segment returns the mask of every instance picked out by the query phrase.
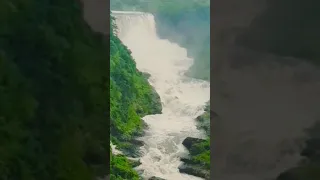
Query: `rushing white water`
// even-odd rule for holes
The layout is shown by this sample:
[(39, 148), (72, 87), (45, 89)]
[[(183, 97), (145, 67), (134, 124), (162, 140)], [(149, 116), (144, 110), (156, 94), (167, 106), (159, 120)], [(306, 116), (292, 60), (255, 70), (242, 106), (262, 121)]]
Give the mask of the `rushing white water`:
[(152, 176), (156, 176), (170, 180), (196, 180), (201, 178), (179, 173), (178, 168), (181, 162), (179, 157), (187, 153), (186, 149), (183, 147), (182, 142), (186, 137), (202, 137), (204, 133), (197, 130), (196, 125), (195, 118), (203, 113), (204, 106), (210, 97), (210, 83), (203, 81), (189, 78), (183, 75), (192, 64), (193, 60), (187, 57), (186, 49), (182, 48), (175, 44), (163, 39), (159, 39), (156, 32), (155, 20), (152, 14), (133, 12), (112, 12), (116, 20), (116, 24), (118, 28), (118, 35), (121, 40), (131, 51), (139, 70), (150, 74), (149, 82), (153, 86), (160, 96), (162, 102), (163, 108), (162, 114), (153, 115), (149, 115), (143, 118), (149, 126), (145, 136), (141, 139), (146, 143), (141, 149), (143, 156), (141, 159), (141, 164), (137, 169), (143, 171), (142, 176), (147, 179)]

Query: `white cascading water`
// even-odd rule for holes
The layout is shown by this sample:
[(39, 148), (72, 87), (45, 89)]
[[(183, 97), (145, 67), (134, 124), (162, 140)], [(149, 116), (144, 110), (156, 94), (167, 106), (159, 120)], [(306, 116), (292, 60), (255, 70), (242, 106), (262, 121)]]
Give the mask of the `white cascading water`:
[(149, 125), (145, 136), (140, 139), (146, 143), (141, 149), (142, 152), (141, 165), (136, 169), (142, 172), (142, 177), (146, 179), (152, 176), (163, 178), (170, 180), (194, 180), (203, 179), (193, 176), (179, 173), (178, 167), (181, 164), (180, 157), (187, 154), (187, 150), (183, 147), (182, 142), (186, 137), (196, 137), (200, 138), (205, 135), (196, 128), (196, 123), (195, 118), (203, 113), (205, 103), (210, 99), (210, 85), (208, 82), (194, 79), (184, 76), (185, 73), (193, 63), (193, 60), (187, 57), (187, 50), (167, 40), (161, 39), (157, 36), (154, 17), (152, 14), (137, 12), (119, 12), (113, 11), (112, 14), (116, 19), (116, 23), (118, 30), (118, 35), (122, 42), (132, 51), (132, 55), (135, 60), (139, 70), (150, 74), (149, 82), (155, 89), (160, 96), (163, 108), (162, 114), (150, 115), (144, 117), (145, 122)]

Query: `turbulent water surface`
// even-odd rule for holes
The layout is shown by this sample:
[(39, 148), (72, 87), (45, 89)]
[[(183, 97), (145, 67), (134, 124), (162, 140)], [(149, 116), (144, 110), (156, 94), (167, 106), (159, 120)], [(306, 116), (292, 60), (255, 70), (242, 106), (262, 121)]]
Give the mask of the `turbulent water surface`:
[(178, 167), (181, 163), (179, 157), (187, 153), (186, 149), (183, 147), (182, 142), (186, 137), (199, 137), (203, 136), (203, 132), (197, 131), (195, 118), (203, 113), (205, 103), (209, 100), (210, 92), (210, 83), (203, 81), (189, 78), (183, 75), (192, 64), (193, 60), (187, 57), (187, 53), (185, 49), (165, 39), (161, 39), (157, 36), (155, 22), (153, 15), (145, 13), (133, 12), (111, 12), (116, 19), (116, 24), (118, 28), (118, 35), (121, 40), (131, 51), (139, 70), (151, 74), (149, 81), (161, 97), (163, 109), (162, 114), (153, 115), (149, 115), (143, 118), (149, 126), (145, 136), (141, 139), (146, 143), (141, 149), (143, 155), (141, 158), (141, 164), (137, 169), (142, 171), (142, 176), (146, 179), (152, 176), (156, 176), (170, 180), (195, 180), (201, 178), (179, 173)]

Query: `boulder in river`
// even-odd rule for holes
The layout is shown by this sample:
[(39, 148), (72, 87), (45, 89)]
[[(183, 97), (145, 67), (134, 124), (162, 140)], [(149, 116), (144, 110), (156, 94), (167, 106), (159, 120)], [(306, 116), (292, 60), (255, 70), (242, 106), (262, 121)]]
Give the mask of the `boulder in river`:
[(193, 145), (199, 143), (201, 143), (205, 141), (204, 139), (195, 138), (191, 137), (187, 137), (182, 143), (189, 151)]
[[(185, 157), (181, 158), (181, 160), (183, 163), (183, 164), (179, 166), (179, 172), (199, 177), (210, 180), (210, 169), (200, 162), (193, 159), (192, 156), (190, 157)], [(187, 137), (182, 143), (189, 151), (191, 154), (195, 155), (194, 149), (191, 148), (200, 143), (206, 142), (206, 140), (197, 138)]]
[(133, 144), (135, 146), (136, 146), (140, 147), (144, 145), (144, 142), (140, 140), (134, 139), (130, 141), (132, 145)]
[(152, 177), (147, 180), (165, 180), (165, 179), (153, 176), (154, 177)]
[(140, 159), (130, 158), (128, 158), (129, 161), (132, 166), (132, 167), (136, 167), (140, 165), (141, 165), (141, 163)]
[(201, 166), (185, 164), (185, 163), (179, 166), (179, 172), (182, 173), (183, 173), (199, 177), (203, 178), (207, 180), (211, 179), (210, 178), (210, 172), (206, 170), (202, 167)]

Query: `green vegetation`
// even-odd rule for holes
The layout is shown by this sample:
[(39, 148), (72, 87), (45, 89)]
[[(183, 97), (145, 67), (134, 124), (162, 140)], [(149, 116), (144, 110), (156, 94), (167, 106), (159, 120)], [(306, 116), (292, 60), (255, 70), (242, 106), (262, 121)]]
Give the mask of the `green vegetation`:
[(207, 136), (207, 137), (206, 141), (199, 143), (195, 144), (189, 151), (192, 159), (191, 159), (194, 164), (198, 164), (204, 167), (204, 169), (208, 170), (209, 172), (210, 168), (210, 106), (209, 101), (208, 104), (206, 106), (205, 111), (202, 115), (197, 118), (198, 124), (198, 128), (205, 131)]
[[(158, 0), (153, 1), (141, 0), (113, 0), (111, 3), (111, 10), (136, 10), (145, 12), (149, 12), (155, 15), (158, 34), (161, 38), (165, 38), (180, 45), (188, 50), (188, 54), (195, 59), (194, 65), (190, 69), (188, 75), (196, 78), (210, 80), (210, 0), (193, 0), (189, 1), (181, 0), (168, 1)], [(132, 72), (126, 73), (117, 71), (124, 71), (121, 69), (117, 69), (113, 72), (113, 67), (128, 67), (132, 66), (131, 69), (135, 69), (132, 59), (124, 54), (130, 54), (128, 50), (122, 46), (117, 46), (120, 42), (113, 34), (111, 37), (111, 45), (117, 48), (111, 48), (112, 55), (111, 56), (111, 89), (114, 89), (115, 94), (110, 96), (113, 98), (110, 103), (114, 103), (111, 108), (121, 106), (116, 103), (123, 102), (136, 102), (124, 108), (111, 110), (112, 139), (115, 144), (123, 149), (127, 149), (133, 146), (129, 142), (135, 136), (140, 134), (143, 126), (140, 120), (141, 114), (135, 114), (138, 106), (140, 112), (151, 113), (149, 107), (155, 107), (155, 109), (159, 109), (153, 96), (144, 101), (142, 96), (133, 100), (126, 90), (130, 88), (139, 89), (130, 85), (124, 89), (123, 86), (135, 81), (133, 84), (144, 84), (144, 79), (141, 79), (141, 74)], [(190, 150), (192, 161), (209, 171), (210, 167), (210, 145), (208, 140), (204, 143), (200, 143)], [(129, 74), (138, 77), (122, 83), (118, 82), (114, 87), (112, 79), (116, 78), (116, 72), (119, 75)], [(207, 108), (207, 112), (202, 116), (205, 121), (199, 120), (199, 128), (204, 129), (210, 134), (209, 110)], [(127, 108), (132, 108), (133, 115), (130, 119), (119, 116), (125, 114)], [(136, 92), (138, 94), (151, 94), (152, 92), (146, 85), (144, 90)], [(121, 100), (121, 94), (126, 94), (127, 100)], [(129, 63), (124, 65), (118, 63)], [(119, 79), (130, 79), (128, 77)], [(113, 122), (118, 124), (112, 125)]]
[(196, 118), (198, 119), (196, 119), (198, 123), (197, 128), (205, 131), (206, 134), (209, 138), (210, 134), (210, 104), (208, 101), (207, 104), (204, 110), (205, 112), (200, 116)]
[(204, 142), (198, 143), (193, 146), (189, 151), (192, 158), (191, 159), (194, 164), (198, 164), (204, 167), (204, 169), (209, 170), (210, 170), (210, 138), (209, 138)]
[[(142, 134), (145, 126), (141, 118), (143, 115), (161, 113), (161, 105), (159, 97), (148, 82), (144, 74), (138, 71), (134, 60), (131, 55), (131, 53), (113, 32), (110, 35), (110, 119), (110, 136), (111, 140), (117, 147), (127, 152), (131, 152), (134, 151), (135, 145), (131, 143), (134, 138)], [(140, 179), (138, 175), (132, 168), (132, 166), (124, 156), (111, 155), (111, 179), (124, 179), (133, 180)], [(111, 20), (111, 32), (117, 29), (112, 17)]]
[(194, 58), (194, 64), (190, 69), (188, 75), (192, 77), (206, 80), (210, 80), (210, 0), (173, 0), (169, 1), (157, 0), (152, 1), (142, 0), (137, 0), (133, 1), (127, 0), (113, 0), (111, 4), (111, 9), (116, 10), (136, 10), (153, 13), (155, 16), (158, 34), (162, 38), (168, 39), (171, 41), (177, 43), (188, 50), (188, 55)]
[(106, 175), (109, 170), (108, 148), (109, 144), (107, 137), (109, 132), (108, 111), (108, 76), (109, 57), (107, 51), (109, 43), (105, 37), (92, 31), (83, 19), (81, 7), (78, 1), (54, 0), (1, 0), (0, 5), (0, 143), (0, 180), (87, 180)]
[(136, 171), (134, 171), (132, 166), (126, 157), (122, 156), (116, 156), (111, 154), (110, 169), (111, 172), (110, 179), (115, 180), (125, 180), (123, 179), (130, 180), (138, 180), (140, 179), (139, 176)]
[[(111, 33), (110, 38), (110, 98), (111, 138), (116, 145), (123, 145), (124, 142), (128, 142), (143, 132), (144, 124), (140, 117), (151, 114), (161, 113), (161, 106), (159, 97), (148, 82), (143, 73), (139, 72), (136, 68), (135, 62), (131, 56), (131, 52), (122, 43), (114, 33)], [(112, 31), (116, 24), (112, 24)]]

